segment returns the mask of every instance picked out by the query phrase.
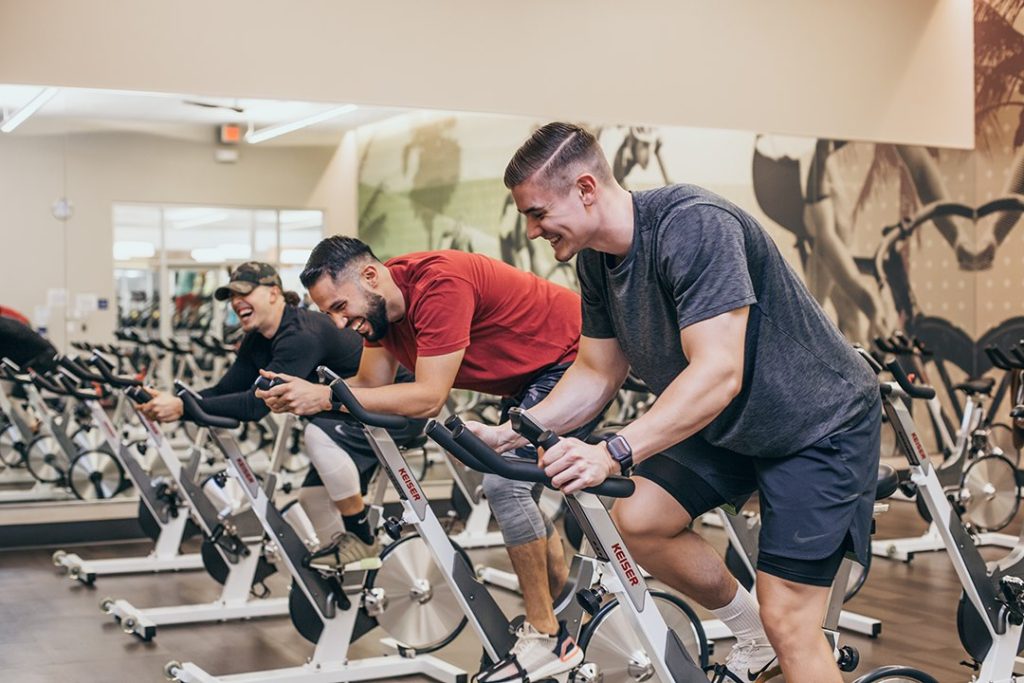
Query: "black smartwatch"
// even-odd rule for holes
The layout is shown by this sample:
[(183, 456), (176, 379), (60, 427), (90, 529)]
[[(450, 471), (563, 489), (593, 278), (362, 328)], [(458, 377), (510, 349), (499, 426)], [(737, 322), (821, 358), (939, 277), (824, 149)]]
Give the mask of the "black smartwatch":
[(611, 456), (619, 465), (622, 476), (630, 476), (634, 467), (632, 449), (624, 437), (617, 434), (605, 442), (606, 447)]

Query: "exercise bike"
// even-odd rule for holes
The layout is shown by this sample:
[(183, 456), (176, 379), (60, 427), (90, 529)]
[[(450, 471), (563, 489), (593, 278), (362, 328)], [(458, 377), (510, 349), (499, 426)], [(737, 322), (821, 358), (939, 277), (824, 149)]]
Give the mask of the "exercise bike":
[[(665, 619), (661, 607), (617, 530), (609, 512), (598, 496), (621, 498), (631, 496), (635, 487), (630, 479), (612, 476), (600, 485), (564, 496), (569, 509), (576, 517), (601, 567), (599, 585), (579, 591), (577, 598), (594, 617), (586, 626), (578, 641), (586, 653), (585, 662), (571, 678), (578, 683), (621, 681), (652, 681), (680, 683), (741, 680), (722, 666), (698, 664), (680, 639), (681, 631)], [(466, 429), (459, 418), (453, 417), (443, 426), (432, 420), (426, 431), (467, 466), (509, 478), (542, 483), (550, 487), (552, 483), (539, 466), (521, 459), (501, 456)], [(560, 438), (540, 425), (525, 411), (513, 408), (510, 415), (513, 428), (538, 448), (552, 447)], [(937, 683), (930, 675), (907, 667), (884, 667), (861, 678), (857, 682), (897, 680)], [(613, 609), (621, 614), (627, 628), (616, 630), (613, 648), (594, 648), (594, 641)], [(833, 590), (826, 616), (826, 635), (834, 634), (842, 593)], [(885, 480), (888, 489), (895, 490), (895, 476)], [(855, 666), (856, 656), (850, 655), (847, 661)], [(610, 650), (617, 655), (613, 658), (605, 658)], [(615, 600), (604, 602), (612, 594)], [(628, 655), (624, 666), (622, 654)]]
[[(288, 600), (288, 612), (299, 633), (316, 646), (312, 656), (303, 666), (225, 676), (213, 676), (194, 663), (171, 661), (164, 670), (170, 679), (184, 683), (242, 682), (275, 680), (308, 683), (335, 681), (391, 680), (397, 677), (418, 674), (447, 683), (465, 683), (465, 672), (429, 654), (452, 640), (461, 628), (457, 620), (452, 632), (419, 647), (392, 640), (388, 642), (398, 654), (355, 660), (347, 659), (349, 644), (381, 623), (379, 617), (387, 608), (386, 596), (375, 590), (373, 579), (385, 567), (386, 557), (366, 559), (340, 567), (329, 562), (330, 548), (312, 551), (317, 539), (299, 533), (273, 503), (268, 492), (274, 490), (272, 481), (261, 487), (231, 431), (239, 426), (238, 420), (210, 415), (203, 410), (202, 399), (179, 382), (175, 388), (183, 402), (185, 418), (208, 432), (227, 459), (231, 475), (240, 485), (267, 537), (273, 540), (276, 557), (292, 576), (292, 584)], [(421, 605), (417, 614), (403, 614), (410, 622), (420, 623), (417, 617), (427, 617), (429, 630), (451, 630), (451, 619), (428, 603), (446, 598), (441, 591), (435, 596), (430, 585), (415, 584), (407, 589), (418, 601), (405, 604), (405, 612)]]
[[(974, 538), (949, 500), (936, 468), (926, 453), (906, 402), (913, 399), (929, 400), (936, 392), (931, 386), (912, 383), (898, 362), (892, 357), (886, 359), (885, 366), (895, 381), (880, 383), (883, 406), (900, 448), (910, 467), (911, 481), (917, 495), (927, 507), (963, 588), (957, 614), (958, 633), (965, 649), (972, 658), (973, 681), (977, 683), (1013, 683), (1019, 679), (1014, 673), (1015, 660), (1022, 647), (1022, 625), (1024, 621), (1024, 547), (1019, 547), (998, 562), (986, 563), (979, 552)], [(883, 367), (862, 352), (878, 373)]]

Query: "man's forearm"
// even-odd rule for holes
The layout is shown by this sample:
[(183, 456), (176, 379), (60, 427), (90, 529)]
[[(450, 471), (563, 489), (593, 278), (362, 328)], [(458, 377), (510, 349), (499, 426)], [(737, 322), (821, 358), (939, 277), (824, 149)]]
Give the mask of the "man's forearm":
[(619, 432), (632, 447), (634, 463), (638, 463), (690, 437), (706, 426), (723, 411), (738, 393), (742, 382), (741, 372), (718, 366), (703, 367), (692, 365), (678, 375), (646, 413)]
[(589, 367), (574, 363), (565, 373), (548, 396), (535, 406), (529, 409), (530, 414), (547, 428), (559, 434), (565, 434), (585, 424), (598, 415), (606, 406), (621, 385), (622, 378), (612, 377)]
[(352, 387), (352, 393), (365, 409), (372, 412), (402, 416), (412, 418), (422, 418), (435, 417), (443, 407), (447, 392), (439, 400), (438, 393), (432, 388), (421, 383), (411, 382), (369, 388), (363, 387)]

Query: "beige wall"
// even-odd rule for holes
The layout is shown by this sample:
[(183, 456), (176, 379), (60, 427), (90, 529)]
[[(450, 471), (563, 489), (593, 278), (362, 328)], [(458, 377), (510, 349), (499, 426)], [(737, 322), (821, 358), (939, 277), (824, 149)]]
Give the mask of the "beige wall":
[(963, 0), (751, 1), (639, 0), (628, 2), (524, 0), (503, 3), (456, 0), (361, 2), (350, 0), (239, 0), (158, 2), (58, 0), (0, 1), (0, 82), (45, 84), (331, 101), (532, 115), (536, 117), (742, 129), (823, 137), (966, 147), (973, 145), (973, 52), (972, 3)]
[[(4, 207), (0, 236), (4, 257), (0, 277), (1, 301), (31, 316), (36, 306), (46, 305), (48, 289), (67, 287), (71, 303), (76, 293), (94, 293), (111, 299), (111, 310), (95, 313), (83, 321), (88, 329), (74, 333), (95, 340), (107, 339), (114, 325), (111, 207), (116, 202), (188, 203), (246, 207), (316, 208), (325, 210), (328, 232), (351, 230), (355, 223), (354, 170), (343, 165), (354, 158), (341, 147), (244, 147), (238, 164), (219, 164), (213, 160), (213, 145), (135, 133), (94, 133), (63, 136), (0, 136), (0, 206)], [(63, 195), (65, 191), (74, 206), (74, 217), (64, 225), (51, 216), (52, 201)], [(67, 339), (62, 310), (54, 309), (49, 327), (53, 340), (61, 347)]]

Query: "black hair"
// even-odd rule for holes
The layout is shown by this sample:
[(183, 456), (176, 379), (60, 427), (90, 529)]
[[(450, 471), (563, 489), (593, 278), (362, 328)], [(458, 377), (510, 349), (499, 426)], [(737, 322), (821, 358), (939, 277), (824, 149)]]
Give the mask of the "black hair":
[(300, 276), (301, 284), (308, 289), (326, 275), (333, 280), (351, 265), (366, 260), (378, 260), (368, 245), (356, 238), (338, 235), (334, 235), (320, 241), (312, 251)]
[(292, 291), (283, 291), (284, 299), (287, 305), (298, 306), (301, 302), (301, 298), (296, 292)]

